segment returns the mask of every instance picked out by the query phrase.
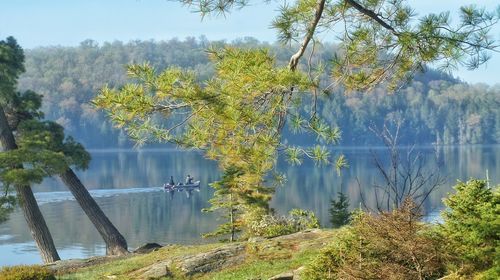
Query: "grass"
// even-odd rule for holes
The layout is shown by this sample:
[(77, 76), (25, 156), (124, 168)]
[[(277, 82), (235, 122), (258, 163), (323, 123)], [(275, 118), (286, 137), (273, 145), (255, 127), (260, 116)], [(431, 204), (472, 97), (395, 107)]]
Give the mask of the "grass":
[(319, 251), (316, 250), (312, 251), (306, 251), (300, 252), (288, 259), (281, 259), (269, 261), (267, 260), (256, 260), (247, 262), (239, 266), (213, 273), (206, 274), (196, 279), (205, 280), (222, 280), (245, 279), (267, 279), (275, 275), (292, 270), (296, 269), (312, 260), (314, 257), (318, 255)]
[(116, 276), (112, 279), (129, 279), (128, 274), (132, 272), (165, 259), (184, 255), (195, 254), (201, 251), (206, 251), (220, 246), (222, 244), (215, 243), (213, 244), (191, 246), (184, 246), (176, 245), (164, 247), (157, 251), (142, 255), (135, 256), (128, 258), (90, 267), (79, 269), (75, 272), (58, 276), (58, 279), (64, 280), (91, 279), (110, 279), (110, 277)]
[[(266, 279), (278, 274), (296, 269), (310, 262), (320, 251), (324, 244), (331, 240), (333, 234), (333, 230), (322, 230), (308, 238), (277, 238), (251, 243), (246, 243), (246, 257), (244, 263), (217, 271), (203, 274), (199, 274), (189, 277), (183, 275), (174, 265), (169, 268), (174, 275), (173, 279), (227, 280), (242, 279)], [(134, 272), (155, 263), (169, 259), (175, 262), (184, 256), (188, 256), (206, 252), (227, 244), (223, 243), (186, 246), (179, 245), (164, 247), (157, 251), (143, 255), (139, 255), (94, 266), (80, 269), (69, 274), (59, 275), (58, 279), (70, 280), (85, 279), (131, 279)]]

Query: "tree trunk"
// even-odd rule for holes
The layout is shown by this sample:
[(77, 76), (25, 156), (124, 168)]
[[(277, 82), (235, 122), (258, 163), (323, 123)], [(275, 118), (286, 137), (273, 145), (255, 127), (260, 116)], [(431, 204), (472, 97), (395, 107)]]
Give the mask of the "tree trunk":
[(30, 186), (16, 186), (15, 188), (20, 205), (32, 236), (39, 250), (43, 263), (51, 263), (61, 259), (60, 258), (56, 249), (50, 232), (46, 224), (43, 216), (39, 208)]
[[(26, 186), (16, 185), (15, 187), (17, 196), (22, 210), (32, 236), (39, 250), (41, 256), (44, 263), (48, 263), (60, 260), (60, 258), (55, 247), (52, 237), (37, 203), (30, 186)], [(17, 145), (11, 130), (8, 124), (3, 107), (0, 105), (0, 141), (5, 152), (6, 151), (17, 149)]]
[(79, 204), (96, 228), (106, 243), (106, 255), (123, 255), (128, 253), (126, 240), (114, 226), (106, 216), (76, 175), (70, 167), (65, 172), (60, 175), (60, 177), (64, 183), (69, 189)]

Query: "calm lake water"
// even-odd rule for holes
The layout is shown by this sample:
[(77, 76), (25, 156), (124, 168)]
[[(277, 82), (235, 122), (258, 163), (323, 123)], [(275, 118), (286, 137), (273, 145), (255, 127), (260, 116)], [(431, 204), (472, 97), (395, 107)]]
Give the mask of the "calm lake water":
[[(200, 235), (215, 228), (218, 222), (216, 215), (200, 212), (203, 208), (209, 206), (208, 202), (213, 190), (207, 184), (218, 179), (219, 175), (216, 162), (205, 160), (200, 152), (167, 149), (143, 150), (109, 150), (91, 151), (93, 158), (89, 170), (77, 173), (103, 210), (127, 239), (130, 249), (147, 242), (170, 243), (199, 243), (211, 241), (202, 239)], [(351, 166), (339, 176), (331, 166), (322, 167), (306, 161), (300, 166), (289, 166), (281, 161), (277, 168), (287, 176), (286, 184), (278, 188), (271, 205), (280, 213), (285, 213), (293, 208), (311, 209), (316, 213), (323, 225), (328, 226), (328, 210), (330, 201), (340, 190), (349, 196), (353, 208), (361, 204), (360, 187), (365, 192), (364, 200), (373, 206), (375, 198), (371, 190), (376, 183), (382, 183), (380, 174), (374, 165), (373, 153), (384, 154), (385, 150), (378, 148), (339, 148), (331, 151), (335, 154), (345, 154)], [(99, 235), (71, 195), (59, 180), (47, 179), (40, 185), (33, 188), (62, 259), (87, 257), (105, 254), (105, 247)], [(442, 207), (441, 200), (451, 189), (456, 180), (466, 180), (470, 178), (485, 178), (488, 169), (491, 185), (500, 184), (500, 146), (466, 146), (462, 147), (422, 147), (417, 149), (428, 158), (427, 168), (437, 171), (446, 178), (447, 183), (432, 194), (425, 205), (426, 211), (433, 214)], [(0, 265), (26, 264), (41, 263), (40, 257), (20, 211), (15, 211), (7, 222), (0, 225)], [(189, 198), (185, 192), (174, 193), (173, 199), (159, 187), (173, 175), (177, 180), (184, 178), (188, 173), (203, 183), (200, 192), (193, 192)]]

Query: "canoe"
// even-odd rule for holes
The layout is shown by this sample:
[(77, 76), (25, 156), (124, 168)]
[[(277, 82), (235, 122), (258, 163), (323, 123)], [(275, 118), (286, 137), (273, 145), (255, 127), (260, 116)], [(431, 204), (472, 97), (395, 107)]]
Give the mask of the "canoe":
[(185, 184), (179, 183), (174, 185), (167, 183), (163, 185), (165, 191), (169, 191), (167, 192), (174, 191), (182, 191), (185, 189), (189, 189), (198, 188), (200, 185), (200, 181), (195, 181), (194, 183), (190, 184)]

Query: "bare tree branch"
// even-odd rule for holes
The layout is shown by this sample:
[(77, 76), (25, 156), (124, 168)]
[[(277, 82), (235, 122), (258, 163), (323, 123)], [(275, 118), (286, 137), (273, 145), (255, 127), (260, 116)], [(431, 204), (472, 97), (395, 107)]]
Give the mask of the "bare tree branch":
[(395, 120), (395, 127), (393, 133), (385, 123), (380, 131), (374, 125), (369, 128), (374, 134), (382, 140), (387, 150), (389, 161), (388, 165), (384, 164), (382, 160), (377, 154), (372, 151), (372, 155), (375, 166), (382, 176), (383, 184), (373, 184), (376, 207), (379, 211), (385, 207), (385, 211), (401, 207), (408, 199), (413, 200), (416, 206), (416, 210), (420, 211), (423, 205), (433, 191), (445, 182), (444, 178), (440, 176), (438, 169), (432, 170), (425, 168), (426, 161), (421, 152), (415, 153), (415, 146), (412, 146), (403, 154), (398, 146), (398, 139), (401, 125), (401, 121)]

